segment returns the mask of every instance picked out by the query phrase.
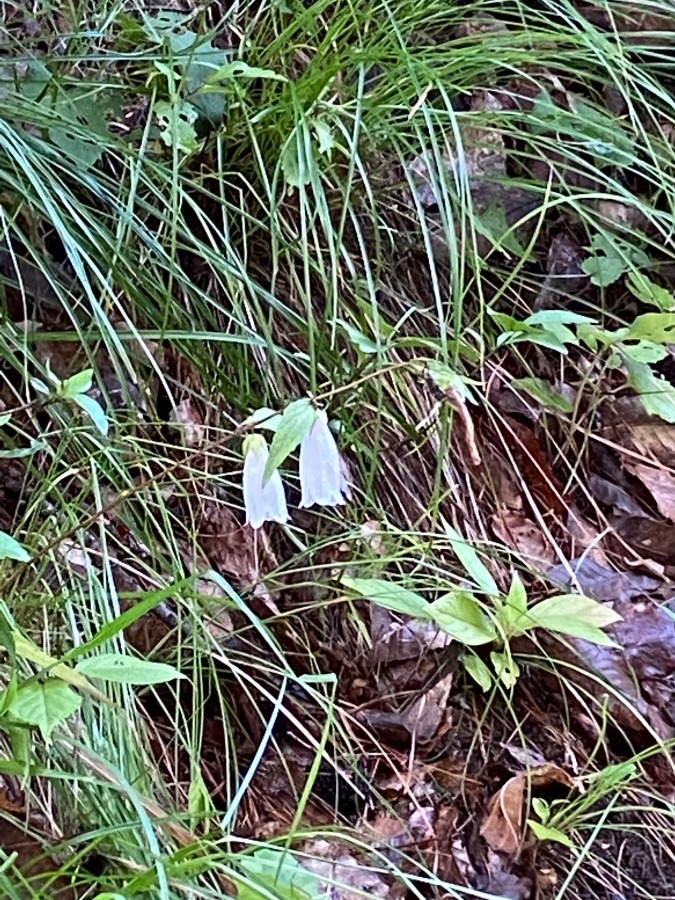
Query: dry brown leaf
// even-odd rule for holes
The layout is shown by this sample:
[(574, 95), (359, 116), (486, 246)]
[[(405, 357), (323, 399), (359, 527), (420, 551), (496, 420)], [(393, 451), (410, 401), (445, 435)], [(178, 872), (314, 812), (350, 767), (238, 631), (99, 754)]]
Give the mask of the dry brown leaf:
[(663, 516), (671, 521), (675, 522), (675, 476), (668, 470), (654, 466), (629, 460), (624, 463), (625, 467), (643, 483), (653, 497), (659, 511)]
[(492, 528), (496, 536), (508, 546), (517, 551), (526, 562), (536, 568), (546, 570), (557, 559), (554, 550), (539, 526), (526, 517), (523, 512), (501, 509), (491, 520)]
[(423, 744), (427, 743), (434, 738), (446, 719), (448, 711), (448, 698), (452, 687), (453, 675), (448, 675), (420, 697), (405, 713), (402, 719), (402, 724), (406, 727), (419, 743)]
[(574, 786), (571, 777), (561, 768), (555, 764), (548, 762), (527, 772), (517, 774), (507, 781), (500, 790), (491, 799), (488, 805), (487, 814), (481, 826), (480, 834), (494, 851), (510, 854), (515, 853), (521, 843), (524, 817), (524, 803), (528, 782), (534, 789), (553, 783), (561, 784), (567, 787)]

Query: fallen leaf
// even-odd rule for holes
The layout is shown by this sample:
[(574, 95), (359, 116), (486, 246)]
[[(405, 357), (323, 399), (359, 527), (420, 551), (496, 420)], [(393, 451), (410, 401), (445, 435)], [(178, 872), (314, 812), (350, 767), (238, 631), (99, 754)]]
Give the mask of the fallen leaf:
[(642, 463), (638, 463), (631, 460), (626, 460), (623, 465), (643, 483), (653, 497), (659, 511), (663, 516), (671, 521), (675, 522), (675, 476), (668, 470), (658, 467)]
[(539, 526), (525, 516), (522, 511), (510, 511), (502, 508), (491, 520), (492, 529), (496, 536), (507, 546), (515, 550), (529, 566), (541, 570), (546, 570), (556, 558), (555, 551)]
[[(627, 572), (612, 571), (588, 556), (570, 560), (569, 566), (558, 564), (547, 572), (548, 579), (562, 588), (574, 585), (575, 579), (584, 595), (599, 601), (629, 600), (638, 596), (648, 594), (660, 588), (663, 583), (656, 579)], [(570, 571), (575, 574), (573, 578)]]
[(528, 783), (534, 789), (554, 783), (571, 788), (575, 784), (566, 772), (554, 763), (546, 762), (545, 764), (514, 776), (505, 783), (489, 802), (486, 815), (480, 829), (480, 834), (492, 849), (501, 853), (514, 854), (519, 847), (523, 836), (524, 804)]
[(302, 866), (317, 876), (320, 882), (321, 895), (332, 900), (361, 900), (365, 897), (400, 898), (404, 893), (403, 885), (397, 883), (391, 884), (381, 875), (351, 853), (347, 852), (344, 846), (337, 841), (315, 840), (306, 843), (302, 848), (302, 855), (298, 857)]
[(452, 688), (453, 676), (448, 675), (427, 691), (409, 707), (403, 715), (402, 722), (418, 743), (425, 744), (432, 740), (436, 735), (448, 714), (448, 699)]

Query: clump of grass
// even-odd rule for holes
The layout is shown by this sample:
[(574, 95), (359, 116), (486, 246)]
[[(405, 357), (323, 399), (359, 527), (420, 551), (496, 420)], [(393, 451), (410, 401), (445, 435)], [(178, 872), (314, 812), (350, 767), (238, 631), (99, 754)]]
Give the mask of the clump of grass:
[[(332, 641), (330, 580), (341, 567), (389, 566), (428, 590), (464, 576), (446, 539), (447, 522), (488, 549), (503, 580), (513, 557), (493, 542), (489, 521), (499, 500), (468, 460), (456, 415), (424, 376), (433, 361), (469, 387), (485, 443), (503, 441), (487, 387), (497, 370), (538, 375), (550, 362), (517, 345), (502, 349), (492, 310), (526, 316), (542, 283), (551, 231), (572, 228), (589, 246), (596, 235), (613, 235), (648, 255), (650, 272), (667, 281), (674, 197), (672, 133), (675, 108), (659, 29), (632, 34), (620, 15), (594, 25), (572, 4), (370, 2), (356, 9), (321, 1), (290, 13), (281, 4), (207, 9), (163, 19), (137, 3), (54, 3), (38, 17), (39, 40), (19, 21), (6, 21), (0, 129), (4, 296), (2, 401), (17, 412), (5, 434), (10, 449), (40, 442), (21, 462), (6, 493), (10, 529), (34, 552), (31, 566), (3, 570), (3, 594), (11, 621), (55, 658), (107, 633), (95, 652), (143, 650), (174, 663), (189, 679), (162, 690), (107, 687), (108, 703), (86, 699), (77, 726), (33, 747), (27, 760), (7, 746), (7, 772), (28, 771), (29, 806), (55, 825), (57, 870), (86, 896), (98, 889), (123, 895), (220, 897), (235, 875), (256, 806), (255, 777), (265, 757), (284, 765), (283, 729), (294, 730), (315, 758), (282, 838), (284, 846), (312, 836), (300, 828), (321, 765), (352, 781), (360, 739), (345, 685), (327, 665), (321, 648)], [(237, 562), (215, 579), (233, 624), (223, 644), (209, 617), (214, 606), (200, 577), (214, 562), (203, 553), (203, 510), (227, 509), (227, 541), (241, 519), (239, 425), (254, 408), (281, 406), (310, 391), (344, 423), (344, 443), (359, 484), (355, 500), (345, 512), (307, 517), (273, 539), (264, 573), (282, 613), (272, 615)], [(93, 367), (111, 429), (105, 439), (66, 404), (37, 405), (30, 377), (47, 378), (47, 367)], [(414, 876), (381, 859), (414, 893), (456, 894), (416, 859)], [(565, 477), (584, 485), (583, 459), (568, 423), (558, 445)], [(222, 783), (210, 784), (204, 763), (213, 718), (222, 724)], [(126, 612), (140, 603), (154, 614), (145, 644), (127, 630)], [(599, 315), (623, 320), (620, 296), (598, 289), (588, 301)], [(358, 611), (340, 609), (340, 625), (352, 647), (368, 638)], [(200, 444), (183, 446), (175, 426), (187, 410), (200, 422)], [(193, 84), (232, 60), (238, 63), (210, 95)], [(385, 549), (375, 552), (360, 528), (366, 520), (380, 523)], [(578, 867), (585, 873), (603, 867), (589, 840)], [(93, 853), (107, 858), (104, 875), (89, 873), (84, 862)], [(528, 495), (531, 488), (511, 457), (512, 480)], [(19, 896), (17, 872), (7, 870), (6, 896)], [(221, 105), (212, 121), (202, 114), (209, 96)], [(639, 4), (646, 11), (670, 16), (665, 4)], [(524, 204), (512, 218), (507, 207), (517, 191)], [(241, 747), (254, 722), (259, 745)], [(492, 155), (494, 171), (481, 173), (481, 158)], [(37, 881), (28, 895), (51, 896)], [(618, 112), (603, 111), (611, 94)]]

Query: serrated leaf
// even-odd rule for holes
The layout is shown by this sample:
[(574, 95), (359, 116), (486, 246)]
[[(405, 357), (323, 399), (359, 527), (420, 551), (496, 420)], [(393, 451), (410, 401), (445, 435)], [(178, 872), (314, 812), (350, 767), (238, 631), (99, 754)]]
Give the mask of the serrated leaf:
[(446, 523), (445, 532), (449, 539), (455, 553), (468, 574), (479, 588), (491, 596), (498, 596), (500, 592), (494, 579), (474, 548), (450, 525)]
[(270, 446), (268, 459), (263, 476), (264, 483), (270, 478), (272, 474), (300, 444), (311, 429), (316, 418), (316, 411), (309, 400), (303, 398), (290, 403), (283, 412)]
[(523, 390), (536, 400), (541, 403), (543, 407), (551, 409), (567, 414), (572, 412), (574, 407), (570, 401), (557, 391), (546, 381), (542, 379), (533, 377), (526, 377), (524, 378), (516, 379), (511, 382), (512, 387)]
[(622, 620), (620, 616), (607, 605), (580, 594), (564, 594), (544, 600), (528, 610), (528, 628), (536, 626), (558, 633), (580, 638), (603, 646), (614, 646), (614, 643), (601, 629)]
[(462, 643), (468, 646), (476, 646), (494, 641), (497, 636), (494, 624), (486, 614), (473, 596), (466, 591), (456, 590), (448, 593), (434, 601), (429, 608), (429, 612), (432, 618), (440, 628)]
[(89, 416), (96, 427), (105, 437), (108, 433), (109, 427), (109, 421), (102, 407), (97, 401), (85, 394), (77, 394), (69, 398), (76, 404)]
[(72, 399), (77, 394), (83, 393), (89, 390), (92, 386), (94, 369), (87, 369), (68, 378), (61, 382), (57, 390), (59, 396)]
[(473, 654), (464, 656), (462, 661), (467, 672), (478, 684), (485, 693), (491, 688), (493, 681), (493, 676), (486, 664), (477, 655)]
[(343, 577), (341, 584), (354, 592), (376, 604), (385, 608), (414, 617), (424, 619), (429, 619), (431, 606), (423, 597), (393, 582), (380, 579), (368, 579)]
[(61, 680), (50, 678), (43, 682), (37, 681), (28, 683), (19, 688), (8, 709), (8, 713), (15, 721), (38, 727), (45, 740), (49, 737), (55, 727), (64, 722), (81, 707), (81, 698)]
[(541, 841), (547, 840), (562, 844), (570, 849), (575, 849), (574, 843), (560, 830), (550, 826), (544, 825), (528, 818), (527, 823), (537, 839)]
[(658, 417), (669, 423), (675, 423), (675, 388), (662, 377), (654, 373), (648, 364), (631, 359), (623, 355), (623, 360), (626, 366), (628, 383), (636, 392), (647, 413)]
[(134, 685), (147, 685), (158, 684), (184, 677), (177, 669), (170, 665), (137, 658), (129, 655), (114, 653), (96, 655), (79, 661), (76, 667), (77, 672), (89, 678), (94, 678), (114, 683)]
[(20, 562), (29, 562), (31, 557), (27, 550), (14, 538), (10, 535), (3, 531), (0, 531), (0, 560), (5, 559), (11, 559)]

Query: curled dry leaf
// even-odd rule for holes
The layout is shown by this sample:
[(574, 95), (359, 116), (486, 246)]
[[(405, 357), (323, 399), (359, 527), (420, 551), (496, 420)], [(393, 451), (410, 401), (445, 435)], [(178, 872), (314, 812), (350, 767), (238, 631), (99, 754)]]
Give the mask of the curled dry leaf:
[(531, 789), (539, 788), (555, 783), (572, 789), (574, 782), (564, 770), (555, 764), (547, 762), (543, 765), (513, 776), (503, 786), (489, 801), (486, 815), (481, 826), (480, 833), (492, 850), (509, 854), (515, 853), (521, 842), (523, 834), (524, 810), (524, 803), (529, 784)]

